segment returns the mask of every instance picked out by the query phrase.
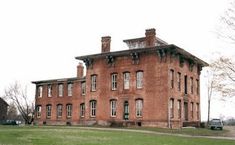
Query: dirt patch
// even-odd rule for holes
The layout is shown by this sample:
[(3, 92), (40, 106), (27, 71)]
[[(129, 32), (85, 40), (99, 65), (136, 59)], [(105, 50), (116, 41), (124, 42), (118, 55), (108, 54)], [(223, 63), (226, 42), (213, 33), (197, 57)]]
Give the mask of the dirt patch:
[(230, 131), (225, 135), (232, 137), (235, 137), (235, 126), (224, 126), (224, 130), (225, 129)]

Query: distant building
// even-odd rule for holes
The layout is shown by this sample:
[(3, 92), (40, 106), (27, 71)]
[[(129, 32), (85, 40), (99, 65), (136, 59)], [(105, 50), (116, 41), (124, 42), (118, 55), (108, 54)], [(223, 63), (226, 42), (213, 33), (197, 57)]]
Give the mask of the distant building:
[(32, 82), (36, 85), (36, 109), (35, 122), (39, 124), (48, 124), (53, 125), (64, 124), (78, 124), (91, 125), (95, 124), (104, 125), (122, 124), (127, 125), (169, 127), (178, 128), (184, 125), (198, 125), (200, 121), (200, 73), (203, 66), (209, 65), (202, 60), (175, 45), (169, 44), (162, 40), (156, 37), (155, 29), (147, 29), (145, 33), (145, 37), (125, 40), (123, 41), (128, 45), (129, 50), (110, 52), (111, 36), (102, 37), (102, 41), (101, 53), (97, 54), (76, 57), (76, 59), (84, 61), (86, 69), (86, 75), (84, 75), (83, 64), (80, 63), (77, 67), (77, 77), (71, 78), (37, 81)]
[(0, 100), (0, 121), (8, 119), (7, 118), (7, 113), (8, 105), (1, 97)]

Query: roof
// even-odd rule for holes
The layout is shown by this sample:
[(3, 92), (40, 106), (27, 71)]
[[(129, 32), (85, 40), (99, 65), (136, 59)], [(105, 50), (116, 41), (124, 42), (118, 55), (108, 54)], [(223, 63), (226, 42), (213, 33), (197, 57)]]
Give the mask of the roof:
[(0, 96), (0, 101), (1, 101), (8, 106), (9, 106), (7, 102), (2, 98)]
[[(122, 41), (126, 43), (131, 42), (142, 42), (146, 41), (146, 37), (140, 37), (140, 38), (126, 39)], [(157, 37), (156, 36), (156, 40), (161, 43), (165, 44), (169, 44), (168, 43)]]
[[(131, 55), (129, 54), (133, 52), (142, 53), (150, 53), (159, 50), (163, 49), (173, 51), (173, 50), (176, 51), (177, 54), (181, 54), (184, 57), (188, 59), (192, 59), (193, 60), (199, 64), (203, 66), (207, 66), (210, 65), (206, 62), (195, 56), (181, 48), (175, 45), (171, 44), (169, 45), (164, 45), (152, 47), (147, 48), (143, 48), (131, 49), (119, 51), (110, 52), (106, 52), (102, 53), (89, 55), (79, 56), (75, 57), (75, 59), (82, 60), (84, 60), (88, 58), (92, 58), (93, 59), (105, 57), (111, 55), (115, 57)], [(126, 41), (128, 40), (123, 40)]]
[(81, 78), (74, 77), (72, 78), (66, 78), (56, 79), (44, 80), (36, 81), (32, 81), (33, 84), (43, 84), (54, 83), (67, 82), (65, 81), (69, 82), (72, 81), (70, 82), (75, 81), (85, 81), (85, 77)]

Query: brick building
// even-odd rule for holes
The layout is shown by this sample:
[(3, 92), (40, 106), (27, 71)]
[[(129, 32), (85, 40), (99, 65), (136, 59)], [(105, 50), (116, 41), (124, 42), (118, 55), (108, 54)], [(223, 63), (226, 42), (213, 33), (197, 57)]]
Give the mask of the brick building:
[(196, 125), (200, 122), (200, 73), (203, 66), (207, 66), (208, 64), (186, 51), (175, 45), (170, 45), (156, 36), (155, 29), (147, 29), (145, 33), (145, 37), (123, 40), (129, 46), (128, 50), (110, 52), (111, 36), (102, 37), (101, 53), (97, 54), (76, 57), (76, 59), (84, 61), (86, 71), (86, 75), (84, 75), (84, 67), (81, 62), (77, 67), (77, 76), (73, 78), (37, 81), (33, 82), (36, 86), (36, 111), (35, 122), (39, 124), (79, 124), (90, 125), (94, 124), (105, 125), (111, 125), (118, 124), (146, 126), (171, 127), (177, 128), (187, 124)]
[(7, 115), (8, 105), (1, 97), (0, 100), (0, 121), (6, 120), (7, 119)]

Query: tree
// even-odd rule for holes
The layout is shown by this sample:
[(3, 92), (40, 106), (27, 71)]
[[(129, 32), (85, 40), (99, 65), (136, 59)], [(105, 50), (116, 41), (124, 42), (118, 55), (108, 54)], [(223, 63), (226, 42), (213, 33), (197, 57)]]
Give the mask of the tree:
[(205, 77), (207, 81), (206, 82), (207, 91), (208, 103), (208, 109), (207, 124), (209, 124), (210, 116), (211, 106), (211, 102), (213, 95), (217, 94), (216, 93), (217, 88), (219, 80), (217, 79), (220, 79), (216, 77), (219, 75), (216, 75), (217, 70), (216, 66), (215, 68), (213, 63), (211, 64), (210, 64), (206, 71)]
[(219, 99), (225, 100), (229, 98), (231, 98), (235, 96), (235, 63), (231, 58), (225, 57), (219, 57), (219, 58), (215, 60), (211, 63), (207, 69), (206, 74), (207, 81), (206, 84), (207, 88), (208, 104), (208, 118), (207, 122), (209, 123), (211, 107), (211, 101), (215, 98), (212, 96), (216, 96), (220, 98)]
[(217, 72), (216, 71), (217, 78), (220, 78), (220, 80), (217, 85), (216, 91), (220, 93), (220, 94), (223, 98), (221, 99), (224, 99), (231, 98), (235, 96), (235, 63), (231, 58), (225, 57), (221, 57), (219, 58), (213, 62), (213, 66), (216, 70)]
[(220, 18), (220, 22), (218, 26), (217, 31), (216, 31), (218, 36), (233, 44), (235, 44), (235, 0), (230, 0), (229, 6), (228, 7), (225, 11), (224, 13)]
[(27, 90), (26, 86), (25, 89), (22, 89), (21, 85), (17, 82), (13, 83), (15, 84), (9, 85), (9, 87), (5, 89), (4, 95), (3, 97), (7, 99), (13, 103), (17, 108), (20, 113), (26, 124), (31, 124), (33, 120), (33, 114), (34, 108), (33, 104), (28, 100), (30, 100), (28, 96), (27, 95)]
[(15, 105), (13, 104), (15, 103), (10, 103), (8, 107), (7, 119), (12, 120), (16, 120), (18, 116), (17, 109)]

